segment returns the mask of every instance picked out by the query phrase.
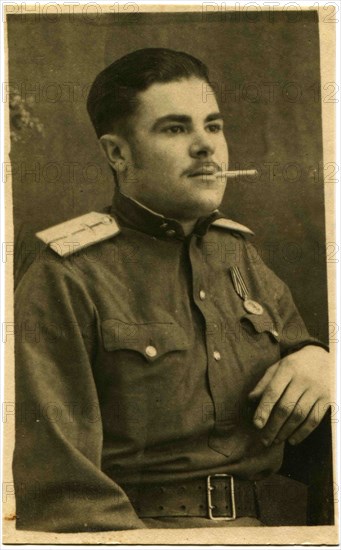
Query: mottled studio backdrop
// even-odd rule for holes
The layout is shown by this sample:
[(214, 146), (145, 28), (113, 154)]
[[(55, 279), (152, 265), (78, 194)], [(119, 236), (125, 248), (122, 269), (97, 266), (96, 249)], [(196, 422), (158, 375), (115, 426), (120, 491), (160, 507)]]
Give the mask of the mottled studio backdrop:
[(311, 11), (288, 14), (250, 13), (240, 17), (226, 13), (204, 14), (93, 14), (8, 17), (9, 90), (11, 94), (13, 186), (15, 232), (28, 241), (33, 232), (89, 211), (99, 209), (110, 203), (113, 191), (111, 174), (101, 153), (86, 112), (85, 103), (89, 86), (98, 72), (115, 59), (135, 49), (146, 47), (167, 47), (186, 51), (203, 60), (211, 68), (211, 77), (225, 120), (232, 168), (257, 167), (261, 173), (257, 180), (229, 181), (222, 208), (228, 215), (253, 229), (256, 235), (253, 241), (265, 260), (291, 288), (296, 302), (309, 328), (323, 339), (327, 339), (327, 316), (323, 180), (318, 170), (322, 163), (321, 110), (318, 87), (320, 78), (318, 25), (315, 13)]

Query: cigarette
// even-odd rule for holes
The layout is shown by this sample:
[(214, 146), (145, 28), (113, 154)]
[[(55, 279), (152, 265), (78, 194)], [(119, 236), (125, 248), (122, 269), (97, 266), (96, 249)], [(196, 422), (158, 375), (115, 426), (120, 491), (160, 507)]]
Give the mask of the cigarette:
[(227, 171), (223, 171), (215, 175), (221, 176), (225, 176), (229, 178), (235, 178), (241, 176), (257, 176), (259, 172), (255, 169), (250, 169), (252, 170), (241, 170)]

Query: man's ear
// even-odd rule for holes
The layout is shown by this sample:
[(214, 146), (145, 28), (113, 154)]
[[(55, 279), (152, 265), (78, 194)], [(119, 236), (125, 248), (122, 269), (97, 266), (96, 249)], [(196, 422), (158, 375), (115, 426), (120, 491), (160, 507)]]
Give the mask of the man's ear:
[(116, 172), (120, 173), (124, 172), (127, 168), (128, 163), (129, 159), (129, 147), (127, 141), (123, 138), (115, 134), (104, 134), (99, 140), (103, 151), (109, 163)]

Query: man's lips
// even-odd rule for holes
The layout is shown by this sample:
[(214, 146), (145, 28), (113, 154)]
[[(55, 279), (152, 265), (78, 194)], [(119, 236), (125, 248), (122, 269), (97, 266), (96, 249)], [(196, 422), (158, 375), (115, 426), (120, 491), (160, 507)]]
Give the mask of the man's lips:
[(215, 165), (209, 165), (211, 166), (203, 167), (199, 168), (193, 171), (188, 174), (188, 177), (203, 176), (213, 175), (219, 172), (219, 167)]

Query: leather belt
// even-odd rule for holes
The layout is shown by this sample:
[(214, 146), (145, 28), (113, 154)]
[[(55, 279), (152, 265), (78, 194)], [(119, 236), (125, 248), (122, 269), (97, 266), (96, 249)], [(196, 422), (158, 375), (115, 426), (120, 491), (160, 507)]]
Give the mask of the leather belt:
[(176, 483), (171, 483), (140, 485), (128, 485), (122, 486), (140, 518), (171, 516), (186, 516), (207, 517), (213, 520), (232, 520), (238, 517), (247, 516), (258, 517), (254, 482), (239, 479), (227, 474), (215, 474), (195, 480), (186, 480)]
[(142, 518), (173, 517), (202, 517), (209, 518), (214, 521), (230, 521), (240, 517), (256, 517), (263, 523), (267, 525), (306, 525), (307, 497), (307, 486), (285, 476), (274, 474), (269, 477), (259, 481), (244, 480), (225, 473), (211, 474), (205, 478), (191, 479), (175, 482), (130, 484), (121, 484), (136, 511), (137, 515)]

